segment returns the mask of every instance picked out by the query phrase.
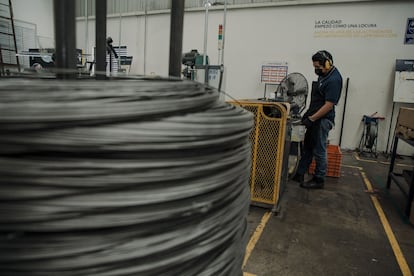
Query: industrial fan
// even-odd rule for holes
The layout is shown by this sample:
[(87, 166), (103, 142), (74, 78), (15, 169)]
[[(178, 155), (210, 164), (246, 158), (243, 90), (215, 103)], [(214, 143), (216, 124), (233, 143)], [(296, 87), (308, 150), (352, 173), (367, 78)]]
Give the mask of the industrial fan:
[(277, 101), (289, 102), (291, 106), (290, 110), (292, 119), (296, 119), (301, 117), (300, 113), (305, 109), (308, 92), (308, 83), (305, 77), (301, 73), (295, 72), (287, 75), (280, 83), (275, 93), (276, 98), (274, 99)]

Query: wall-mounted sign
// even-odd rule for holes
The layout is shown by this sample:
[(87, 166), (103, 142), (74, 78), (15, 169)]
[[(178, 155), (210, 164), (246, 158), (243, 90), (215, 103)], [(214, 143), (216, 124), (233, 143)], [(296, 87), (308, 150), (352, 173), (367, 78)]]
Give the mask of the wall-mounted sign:
[(392, 29), (386, 28), (382, 28), (379, 23), (371, 22), (355, 22), (347, 21), (340, 19), (332, 19), (328, 20), (320, 19), (316, 19), (314, 22), (314, 38), (358, 38), (356, 39), (366, 38), (372, 39), (379, 38), (394, 38), (398, 36)]
[(287, 62), (276, 62), (272, 63), (268, 63), (262, 64), (261, 71), (261, 81), (262, 83), (275, 84), (279, 84), (287, 75), (288, 70), (288, 66)]
[(414, 18), (409, 18), (407, 19), (407, 23), (406, 30), (404, 40), (404, 44), (414, 44)]

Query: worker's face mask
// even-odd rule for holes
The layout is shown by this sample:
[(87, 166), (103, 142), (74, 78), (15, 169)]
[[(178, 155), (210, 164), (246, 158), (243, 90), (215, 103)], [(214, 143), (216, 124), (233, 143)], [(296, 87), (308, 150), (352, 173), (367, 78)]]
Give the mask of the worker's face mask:
[(315, 68), (315, 70), (314, 70), (316, 75), (321, 76), (325, 75), (324, 74), (322, 69), (320, 68)]

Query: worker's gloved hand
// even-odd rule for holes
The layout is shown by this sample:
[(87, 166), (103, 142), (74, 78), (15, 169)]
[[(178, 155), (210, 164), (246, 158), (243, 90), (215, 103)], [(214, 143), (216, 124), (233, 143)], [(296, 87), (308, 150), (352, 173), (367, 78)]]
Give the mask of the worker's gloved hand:
[(304, 124), (306, 128), (310, 128), (313, 124), (313, 121), (310, 120), (309, 117), (305, 117), (307, 118), (302, 118), (301, 123), (302, 121), (303, 126)]

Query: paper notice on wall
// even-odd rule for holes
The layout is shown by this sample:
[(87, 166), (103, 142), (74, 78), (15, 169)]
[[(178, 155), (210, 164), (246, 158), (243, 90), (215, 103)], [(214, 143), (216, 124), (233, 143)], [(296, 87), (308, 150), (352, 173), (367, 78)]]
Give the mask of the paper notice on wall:
[(287, 76), (288, 68), (288, 63), (286, 62), (270, 62), (266, 63), (263, 63), (261, 67), (261, 81), (262, 83), (273, 84), (280, 84), (281, 81)]
[(396, 60), (396, 70), (395, 75), (394, 90), (393, 101), (396, 102), (410, 103), (414, 103), (414, 60)]
[(402, 72), (396, 72), (395, 78), (394, 91), (394, 99), (393, 97), (394, 102), (414, 103), (414, 72), (404, 71)]

